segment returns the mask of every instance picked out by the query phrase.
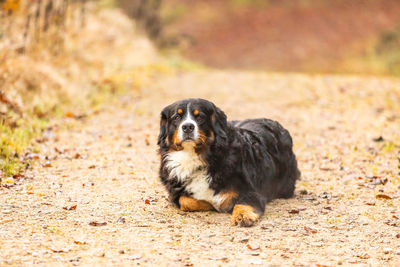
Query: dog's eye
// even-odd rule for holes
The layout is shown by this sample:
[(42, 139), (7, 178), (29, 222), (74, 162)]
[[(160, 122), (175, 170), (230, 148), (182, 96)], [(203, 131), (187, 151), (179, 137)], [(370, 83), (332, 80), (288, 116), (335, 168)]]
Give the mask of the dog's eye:
[(179, 121), (181, 118), (181, 116), (179, 115), (175, 115), (173, 118), (174, 121)]

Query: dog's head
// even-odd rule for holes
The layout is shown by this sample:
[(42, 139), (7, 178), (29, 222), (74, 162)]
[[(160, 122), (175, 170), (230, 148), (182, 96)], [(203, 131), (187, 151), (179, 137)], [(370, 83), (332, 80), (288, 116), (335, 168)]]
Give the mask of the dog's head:
[(160, 130), (158, 142), (161, 151), (178, 150), (182, 150), (184, 145), (192, 145), (197, 149), (203, 148), (219, 140), (221, 141), (226, 139), (227, 118), (225, 114), (211, 102), (203, 99), (184, 99), (165, 107), (161, 113)]

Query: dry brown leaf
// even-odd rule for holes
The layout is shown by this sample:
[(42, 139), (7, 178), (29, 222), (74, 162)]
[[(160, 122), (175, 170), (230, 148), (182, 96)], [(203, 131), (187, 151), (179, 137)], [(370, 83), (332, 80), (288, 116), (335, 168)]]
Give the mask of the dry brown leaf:
[(64, 210), (76, 210), (77, 206), (76, 204), (74, 205), (72, 205), (63, 207)]
[(88, 243), (86, 241), (78, 240), (74, 240), (74, 243), (78, 245), (85, 245)]
[(360, 255), (359, 258), (364, 259), (368, 259), (371, 257), (367, 254), (362, 254), (364, 255)]
[(91, 226), (103, 226), (107, 225), (107, 222), (99, 222), (93, 221), (88, 224)]
[(317, 230), (313, 229), (309, 227), (305, 226), (304, 229), (304, 231), (305, 229), (307, 233), (312, 233), (313, 234), (317, 233)]
[(298, 214), (300, 212), (299, 209), (294, 209), (287, 211), (291, 214)]
[(246, 247), (251, 250), (253, 251), (261, 249), (259, 248), (261, 247), (257, 244), (253, 243), (250, 243), (246, 244)]
[(43, 165), (43, 167), (52, 167), (52, 165), (50, 161), (46, 161)]
[(376, 198), (381, 199), (392, 199), (392, 197), (388, 195), (384, 194), (378, 194), (377, 193)]

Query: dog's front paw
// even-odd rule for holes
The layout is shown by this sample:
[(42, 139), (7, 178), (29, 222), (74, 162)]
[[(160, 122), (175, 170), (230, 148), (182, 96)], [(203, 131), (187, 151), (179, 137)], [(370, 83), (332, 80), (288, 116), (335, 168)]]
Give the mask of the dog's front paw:
[(231, 218), (231, 225), (235, 226), (238, 225), (244, 227), (249, 227), (254, 225), (258, 220), (260, 216), (260, 215), (255, 212), (254, 208), (248, 205), (246, 205), (236, 204), (234, 207)]

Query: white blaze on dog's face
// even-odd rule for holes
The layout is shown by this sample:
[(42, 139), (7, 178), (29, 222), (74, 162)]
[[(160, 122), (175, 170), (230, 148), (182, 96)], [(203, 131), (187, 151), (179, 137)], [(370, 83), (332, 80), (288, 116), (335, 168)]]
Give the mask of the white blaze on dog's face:
[(181, 143), (188, 142), (195, 142), (196, 139), (197, 141), (198, 135), (198, 127), (197, 123), (191, 113), (190, 108), (190, 104), (188, 104), (186, 112), (181, 122), (178, 127), (178, 138)]

